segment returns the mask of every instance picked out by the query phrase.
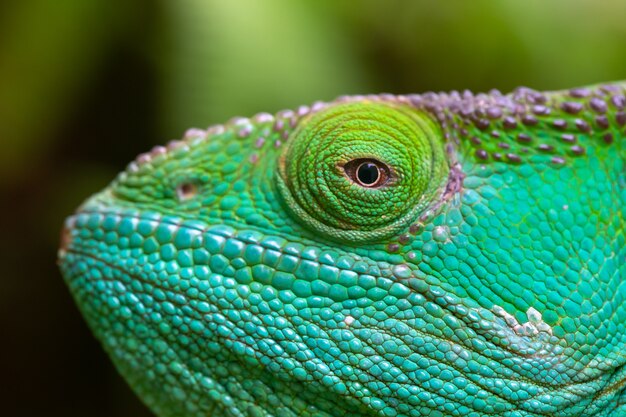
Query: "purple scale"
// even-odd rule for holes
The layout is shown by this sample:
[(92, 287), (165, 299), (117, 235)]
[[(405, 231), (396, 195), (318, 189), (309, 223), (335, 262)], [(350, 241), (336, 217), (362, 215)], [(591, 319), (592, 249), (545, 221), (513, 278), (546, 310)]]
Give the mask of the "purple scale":
[(596, 116), (595, 121), (597, 125), (601, 128), (606, 129), (609, 127), (609, 123), (608, 118), (604, 115), (599, 115), (601, 116)]
[(575, 125), (579, 131), (584, 132), (589, 132), (591, 129), (590, 125), (584, 120), (580, 119), (576, 119), (575, 121)]
[(517, 155), (512, 153), (507, 153), (506, 155), (508, 160), (512, 162), (516, 162), (517, 163), (521, 162), (521, 160), (520, 156)]
[(491, 107), (487, 109), (486, 114), (488, 118), (493, 119), (497, 119), (501, 117), (502, 115), (502, 110), (498, 107)]
[(595, 112), (600, 113), (605, 113), (607, 110), (607, 105), (605, 101), (599, 98), (595, 97), (589, 101), (590, 108), (591, 107)]
[(522, 123), (525, 125), (529, 126), (533, 126), (537, 124), (538, 122), (537, 118), (531, 115), (524, 115), (522, 118)]
[(625, 106), (626, 108), (626, 97), (623, 95), (616, 95), (612, 97), (611, 96), (611, 101), (612, 105), (618, 109), (624, 109)]
[(503, 120), (503, 127), (507, 129), (513, 129), (517, 126), (517, 122), (516, 119), (510, 116), (506, 116)]
[(576, 102), (563, 102), (561, 105), (562, 110), (570, 114), (576, 114), (580, 112), (584, 106), (580, 103)]
[(476, 157), (480, 158), (479, 159), (485, 160), (489, 157), (488, 156), (487, 152), (483, 149), (477, 149), (475, 153)]
[(585, 88), (574, 88), (576, 89), (571, 89), (569, 92), (570, 96), (576, 98), (582, 98), (586, 97), (590, 95), (590, 90)]

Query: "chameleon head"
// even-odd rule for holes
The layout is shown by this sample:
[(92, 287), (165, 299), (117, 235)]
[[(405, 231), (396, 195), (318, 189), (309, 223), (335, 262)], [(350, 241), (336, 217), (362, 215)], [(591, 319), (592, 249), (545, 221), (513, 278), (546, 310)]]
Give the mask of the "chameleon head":
[[(131, 386), (159, 416), (361, 416), (482, 415), (487, 414), (534, 415), (544, 410), (575, 410), (582, 400), (603, 406), (620, 390), (605, 391), (620, 382), (624, 331), (610, 331), (624, 322), (626, 314), (618, 299), (596, 298), (611, 291), (623, 295), (624, 267), (607, 256), (613, 250), (625, 255), (623, 219), (614, 220), (626, 200), (625, 191), (596, 207), (586, 191), (615, 185), (625, 162), (614, 155), (612, 166), (593, 153), (618, 154), (615, 145), (588, 151), (585, 164), (555, 166), (554, 157), (530, 150), (526, 159), (513, 156), (487, 161), (473, 147), (483, 126), (470, 121), (466, 127), (467, 105), (483, 111), (491, 104), (502, 111), (492, 123), (505, 123), (506, 104), (444, 95), (435, 97), (356, 97), (288, 112), (235, 120), (207, 131), (191, 130), (185, 139), (142, 155), (105, 190), (89, 199), (65, 222), (59, 264), (73, 295), (91, 327)], [(544, 128), (546, 141), (553, 132)]]

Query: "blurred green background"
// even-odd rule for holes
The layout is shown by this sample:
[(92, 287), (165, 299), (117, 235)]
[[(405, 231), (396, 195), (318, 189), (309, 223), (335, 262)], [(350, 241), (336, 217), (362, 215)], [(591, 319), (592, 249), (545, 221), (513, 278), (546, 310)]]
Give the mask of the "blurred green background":
[(237, 115), (250, 115), (260, 111), (272, 112), (345, 94), (377, 92), (404, 93), (468, 88), (479, 92), (495, 88), (507, 91), (521, 84), (539, 89), (556, 89), (626, 78), (626, 4), (623, 0), (435, 1), (367, 0), (363, 1), (217, 0), (98, 0), (5, 0), (0, 3), (0, 199), (0, 365), (3, 387), (0, 391), (0, 414), (8, 416), (146, 416), (150, 415), (123, 382), (85, 326), (56, 269), (55, 258), (61, 220), (89, 195), (107, 184), (138, 152), (180, 136), (189, 127), (205, 127)]

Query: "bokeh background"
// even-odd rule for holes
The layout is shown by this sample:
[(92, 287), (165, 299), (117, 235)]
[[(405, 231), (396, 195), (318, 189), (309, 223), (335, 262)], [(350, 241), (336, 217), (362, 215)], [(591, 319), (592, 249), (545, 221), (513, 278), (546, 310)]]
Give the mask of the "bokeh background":
[(91, 193), (105, 186), (136, 154), (181, 135), (189, 127), (205, 127), (237, 115), (249, 116), (260, 111), (272, 112), (345, 94), (377, 92), (402, 93), (459, 89), (507, 91), (521, 84), (538, 89), (556, 89), (626, 78), (626, 3), (622, 0), (435, 1), (367, 0), (359, 1), (227, 0), (2, 0), (0, 7), (0, 416), (146, 416), (151, 415), (119, 377), (79, 315), (54, 264), (61, 220)]

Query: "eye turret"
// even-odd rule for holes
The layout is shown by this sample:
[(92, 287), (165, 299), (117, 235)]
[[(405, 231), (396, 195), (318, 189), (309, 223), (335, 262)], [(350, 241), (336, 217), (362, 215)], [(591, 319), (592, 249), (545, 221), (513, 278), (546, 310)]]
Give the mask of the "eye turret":
[(431, 116), (406, 105), (380, 102), (354, 102), (335, 105), (304, 119), (287, 141), (288, 145), (281, 155), (278, 166), (277, 185), (288, 209), (294, 217), (311, 229), (333, 239), (354, 242), (374, 241), (389, 236), (405, 227), (421, 213), (436, 198), (447, 178), (448, 167), (444, 151), (444, 142), (439, 126)]

